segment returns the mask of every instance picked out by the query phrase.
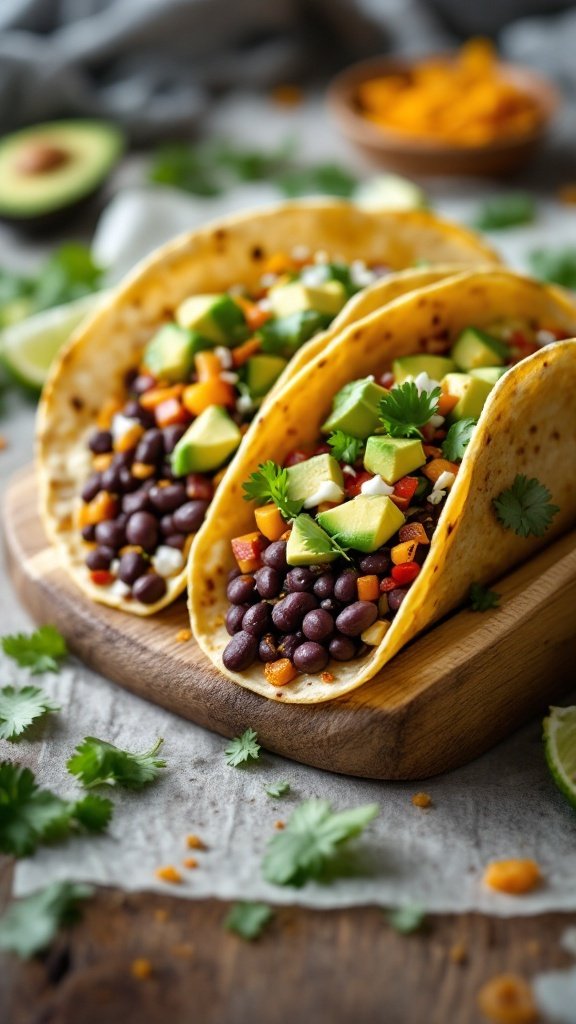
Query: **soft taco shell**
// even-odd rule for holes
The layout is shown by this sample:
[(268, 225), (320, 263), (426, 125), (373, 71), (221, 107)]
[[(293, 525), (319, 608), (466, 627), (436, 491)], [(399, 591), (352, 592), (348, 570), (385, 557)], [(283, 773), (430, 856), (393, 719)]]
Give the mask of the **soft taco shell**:
[[(395, 283), (391, 276), (378, 283), (365, 304), (361, 294), (340, 315), (340, 327), (353, 315), (356, 319), (397, 294), (466, 264), (497, 262), (497, 256), (474, 234), (424, 211), (369, 214), (341, 201), (302, 201), (231, 217), (174, 240), (143, 262), (75, 334), (52, 369), (41, 400), (38, 417), (37, 456), (41, 514), (50, 539), (59, 546), (65, 567), (90, 598), (138, 615), (150, 615), (172, 602), (186, 587), (186, 570), (169, 580), (165, 598), (150, 606), (128, 601), (92, 583), (84, 564), (85, 550), (74, 521), (82, 485), (90, 471), (90, 457), (85, 441), (105, 400), (122, 394), (125, 371), (137, 365), (146, 342), (163, 323), (172, 318), (176, 307), (190, 294), (225, 290), (234, 284), (257, 285), (264, 261), (274, 253), (300, 244), (314, 251), (324, 250), (333, 258), (385, 263), (394, 269), (410, 267), (419, 261), (447, 265), (435, 270), (416, 270)], [(317, 338), (297, 354), (299, 368), (331, 340), (339, 325)]]
[[(227, 571), (234, 566), (230, 539), (253, 529), (253, 504), (242, 500), (243, 482), (267, 458), (281, 464), (290, 450), (315, 443), (335, 393), (350, 380), (369, 374), (397, 357), (421, 350), (429, 337), (454, 335), (466, 326), (486, 327), (502, 318), (524, 318), (576, 335), (576, 303), (561, 291), (507, 271), (487, 271), (460, 275), (403, 297), (349, 328), (268, 403), (255, 420), (214, 501), (193, 546), (190, 562), (189, 603), (193, 630), (199, 643), (218, 669), (235, 682), (266, 697), (290, 702), (313, 703), (336, 698), (371, 678), (399, 650), (423, 630), (464, 601), (472, 582), (489, 583), (571, 526), (576, 521), (576, 478), (571, 469), (576, 442), (576, 340), (553, 343), (507, 371), (491, 392), (439, 520), (423, 569), (411, 588), (382, 643), (366, 659), (329, 665), (335, 680), (328, 685), (315, 675), (301, 675), (279, 692), (268, 684), (259, 663), (241, 674), (225, 670), (221, 655), (229, 639), (225, 627)], [(517, 473), (536, 478), (552, 492), (552, 502), (560, 508), (544, 538), (522, 538), (503, 528), (494, 514), (492, 499), (512, 484)]]

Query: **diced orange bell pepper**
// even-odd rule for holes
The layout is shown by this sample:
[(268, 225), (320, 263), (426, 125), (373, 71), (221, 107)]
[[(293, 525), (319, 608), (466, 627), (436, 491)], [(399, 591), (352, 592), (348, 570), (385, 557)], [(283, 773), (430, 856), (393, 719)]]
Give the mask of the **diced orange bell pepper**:
[(280, 540), (288, 541), (291, 535), (292, 529), (290, 528), (287, 530), (281, 535)]
[(275, 504), (268, 504), (255, 510), (255, 518), (258, 529), (268, 540), (273, 541), (278, 540), (286, 529), (286, 523)]
[(218, 377), (214, 377), (209, 380), (190, 385), (184, 390), (183, 401), (185, 407), (192, 415), (197, 416), (211, 406), (224, 406), (233, 407), (235, 403), (235, 392), (232, 385)]
[(271, 255), (266, 261), (263, 268), (263, 272), (266, 274), (282, 274), (293, 268), (293, 262), (289, 256), (285, 253), (280, 251)]
[(239, 568), (242, 573), (247, 573), (255, 571), (261, 565), (261, 555), (265, 545), (261, 532), (255, 532), (240, 536), (232, 539), (231, 544), (233, 553)]
[(234, 366), (239, 367), (245, 364), (251, 357), (259, 352), (262, 343), (260, 338), (254, 337), (249, 339), (241, 345), (232, 350), (231, 354)]
[(247, 324), (251, 331), (256, 331), (266, 322), (270, 319), (271, 315), (269, 311), (263, 309), (257, 304), (242, 296), (235, 296), (235, 300), (242, 310)]
[(79, 510), (78, 517), (78, 524), (80, 528), (89, 525), (95, 525), (103, 521), (115, 518), (118, 510), (118, 503), (115, 497), (110, 493), (106, 491), (102, 491), (90, 502), (82, 505)]
[(102, 453), (94, 456), (92, 464), (95, 471), (102, 472), (110, 466), (114, 457), (112, 452), (107, 453)]
[(401, 542), (415, 541), (415, 542), (420, 544), (429, 545), (430, 541), (422, 524), (418, 522), (411, 522), (402, 526), (399, 531), (399, 537)]
[(97, 425), (99, 429), (106, 430), (110, 427), (113, 417), (122, 407), (122, 403), (117, 399), (110, 398), (105, 401), (98, 414), (97, 419)]
[(167, 387), (159, 387), (151, 389), (140, 396), (139, 401), (141, 406), (149, 410), (155, 409), (161, 404), (167, 400), (180, 397), (184, 389), (184, 385), (180, 383)]
[(414, 560), (418, 543), (414, 540), (407, 540), (391, 548), (391, 556), (392, 562), (396, 565), (400, 565)]
[(154, 408), (154, 413), (157, 426), (162, 428), (170, 425), (188, 423), (189, 417), (179, 399), (174, 397), (162, 402)]
[(377, 575), (365, 575), (367, 576), (360, 576), (357, 580), (358, 601), (376, 601), (379, 597), (379, 580)]
[(459, 399), (455, 396), (448, 393), (443, 393), (440, 397), (437, 411), (439, 415), (447, 416), (457, 404)]
[(138, 479), (146, 479), (153, 475), (155, 471), (155, 465), (136, 461), (132, 463), (131, 472), (132, 476)]
[(201, 351), (196, 354), (195, 359), (195, 367), (198, 381), (203, 382), (210, 380), (215, 377), (219, 377), (223, 368), (218, 356), (213, 351)]
[(265, 663), (264, 668), (264, 673), (267, 680), (272, 686), (282, 686), (292, 681), (298, 674), (291, 662), (288, 658), (282, 658), (274, 662)]
[(136, 423), (120, 436), (117, 439), (114, 443), (114, 450), (117, 452), (125, 452), (130, 450), (135, 447), (144, 433), (144, 429), (141, 425)]
[(423, 467), (422, 468), (422, 472), (428, 479), (434, 483), (436, 482), (443, 472), (447, 472), (457, 474), (459, 469), (459, 465), (442, 458), (435, 458)]

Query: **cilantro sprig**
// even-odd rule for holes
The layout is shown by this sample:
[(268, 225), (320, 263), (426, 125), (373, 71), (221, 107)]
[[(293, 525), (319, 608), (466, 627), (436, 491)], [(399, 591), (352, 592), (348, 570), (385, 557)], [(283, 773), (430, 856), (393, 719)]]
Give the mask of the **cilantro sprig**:
[(341, 430), (337, 430), (332, 433), (327, 442), (332, 448), (332, 454), (335, 459), (346, 463), (352, 465), (356, 462), (364, 446), (365, 442)]
[(342, 847), (355, 837), (359, 836), (367, 825), (378, 815), (379, 809), (377, 804), (370, 804), (339, 812), (334, 812), (329, 802), (321, 799), (310, 799), (299, 805), (288, 820), (285, 828), (270, 839), (262, 864), (264, 878), (269, 882), (280, 885), (290, 885), (299, 887), (311, 880), (321, 880), (330, 877), (337, 867), (337, 857)]
[(465, 418), (454, 422), (450, 427), (442, 445), (442, 451), (445, 458), (453, 462), (462, 460), (466, 449), (472, 438), (477, 421), (472, 418)]
[(37, 720), (46, 714), (60, 710), (59, 706), (46, 696), (40, 688), (32, 686), (27, 686), (17, 689), (11, 686), (6, 686), (0, 690), (0, 739), (15, 741)]
[(303, 504), (288, 497), (288, 489), (289, 481), (287, 468), (282, 468), (269, 459), (255, 471), (244, 484), (244, 500), (255, 500), (261, 503), (269, 501), (275, 504), (285, 519), (290, 520), (297, 516)]
[(497, 517), (504, 527), (523, 537), (534, 536), (542, 538), (560, 508), (550, 503), (551, 492), (535, 478), (528, 479), (524, 474), (517, 474), (511, 487), (504, 490), (493, 501)]
[(419, 392), (414, 381), (406, 381), (400, 385), (391, 389), (389, 393), (380, 400), (379, 407), (380, 418), (388, 434), (398, 438), (421, 437), (421, 427), (437, 412), (441, 391), (438, 386), (429, 393), (424, 390)]
[(9, 657), (16, 661), (19, 666), (29, 668), (32, 675), (40, 674), (44, 672), (57, 672), (59, 668), (58, 662), (67, 655), (68, 651), (65, 640), (56, 628), (50, 624), (42, 627), (30, 634), (21, 633), (3, 636), (1, 639), (3, 652)]
[(536, 204), (533, 194), (522, 192), (517, 192), (493, 196), (488, 198), (479, 209), (473, 221), (473, 226), (480, 230), (500, 230), (519, 225), (533, 223), (536, 218)]
[(426, 916), (425, 908), (418, 904), (407, 904), (393, 910), (386, 912), (386, 918), (391, 927), (400, 934), (411, 934), (419, 930), (423, 927)]
[(261, 747), (258, 742), (256, 730), (248, 727), (241, 736), (232, 739), (229, 745), (225, 750), (226, 759), (229, 766), (237, 767), (246, 762), (259, 759)]
[(483, 612), (499, 606), (500, 598), (500, 594), (479, 583), (475, 582), (471, 584), (469, 592), (469, 601), (471, 610), (478, 612)]
[(0, 949), (18, 954), (21, 958), (30, 958), (48, 947), (61, 925), (71, 922), (79, 916), (78, 903), (92, 896), (93, 890), (90, 886), (63, 881), (57, 881), (25, 898), (14, 901), (0, 919)]
[(291, 788), (289, 783), (285, 781), (281, 781), (276, 783), (271, 783), (269, 786), (265, 787), (265, 791), (269, 797), (276, 799), (288, 794)]
[(31, 855), (40, 844), (64, 840), (72, 834), (86, 832), (97, 833), (106, 829), (112, 814), (112, 804), (109, 800), (90, 794), (77, 801), (67, 801), (49, 790), (38, 787), (32, 770), (3, 760), (0, 764), (0, 851), (18, 857)]
[(160, 772), (166, 765), (166, 761), (156, 758), (157, 753), (164, 741), (160, 737), (150, 750), (140, 753), (133, 753), (119, 748), (108, 742), (88, 736), (76, 748), (76, 752), (67, 762), (68, 771), (79, 779), (86, 788), (107, 784), (123, 786), (130, 789), (139, 789), (155, 780)]
[(224, 922), (225, 928), (245, 939), (251, 941), (258, 938), (273, 916), (273, 909), (266, 904), (253, 902), (237, 902), (231, 909)]
[(350, 561), (347, 551), (339, 542), (336, 535), (329, 535), (309, 514), (301, 513), (294, 521), (293, 525), (298, 531), (299, 542), (303, 548), (318, 556), (324, 554), (334, 553)]

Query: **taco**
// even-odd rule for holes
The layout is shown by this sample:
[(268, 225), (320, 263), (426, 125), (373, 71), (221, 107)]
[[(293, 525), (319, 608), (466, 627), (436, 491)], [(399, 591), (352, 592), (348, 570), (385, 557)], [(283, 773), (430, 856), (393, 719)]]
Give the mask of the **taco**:
[(376, 291), (366, 308), (423, 282), (446, 274), (451, 269), (416, 270), (393, 286), (391, 272), (418, 263), (467, 264), (497, 259), (475, 236), (423, 212), (367, 214), (344, 202), (302, 202), (228, 219), (175, 241), (147, 260), (78, 332), (62, 353), (46, 385), (39, 412), (38, 459), (42, 513), (49, 537), (60, 546), (65, 566), (91, 598), (139, 615), (149, 615), (173, 600), (186, 586), (185, 564), (192, 537), (201, 524), (215, 488), (255, 412), (279, 376), (289, 374), (290, 357), (297, 356), (299, 369), (323, 346), (350, 316), (362, 317), (364, 309), (358, 290), (372, 284)]
[(268, 401), (255, 420), (196, 539), (190, 563), (189, 604), (194, 635), (217, 668), (235, 682), (271, 699), (306, 703), (334, 699), (370, 679), (411, 639), (466, 600), (473, 585), (477, 592), (576, 521), (576, 478), (570, 466), (576, 440), (576, 340), (558, 340), (576, 335), (576, 304), (565, 293), (505, 270), (464, 273), (406, 295), (344, 330), (328, 348)]

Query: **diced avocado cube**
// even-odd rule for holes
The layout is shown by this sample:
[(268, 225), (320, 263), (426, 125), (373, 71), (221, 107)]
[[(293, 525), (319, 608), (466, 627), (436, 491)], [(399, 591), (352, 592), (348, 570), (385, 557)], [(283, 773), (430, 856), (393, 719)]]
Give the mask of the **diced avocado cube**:
[(442, 380), (442, 388), (444, 392), (458, 398), (458, 402), (451, 412), (449, 418), (452, 422), (466, 418), (478, 419), (488, 396), (494, 385), (488, 381), (463, 373), (450, 373)]
[(480, 367), (502, 365), (506, 362), (508, 355), (508, 348), (503, 342), (483, 331), (473, 327), (468, 327), (461, 332), (451, 350), (451, 356), (458, 369), (466, 372)]
[(342, 471), (336, 459), (328, 453), (323, 453), (289, 467), (287, 471), (288, 477), (288, 498), (302, 503), (305, 508), (313, 508), (325, 501), (338, 501), (342, 499), (344, 484)]
[(364, 465), (366, 470), (380, 475), (386, 483), (390, 485), (426, 463), (426, 457), (420, 440), (412, 438), (408, 439), (385, 436), (370, 436), (367, 441), (364, 459)]
[(252, 397), (257, 398), (266, 395), (287, 365), (287, 360), (278, 356), (262, 354), (250, 358), (246, 364), (246, 383)]
[(357, 438), (364, 439), (374, 432), (380, 422), (379, 417), (379, 402), (389, 393), (386, 389), (378, 385), (368, 377), (346, 384), (334, 397), (332, 412), (321, 428), (323, 433), (330, 433), (339, 429)]
[(470, 370), (470, 376), (486, 381), (494, 385), (507, 371), (508, 367), (504, 366), (490, 366)]
[(302, 513), (293, 522), (286, 549), (286, 558), (289, 565), (304, 565), (323, 564), (335, 560), (338, 556), (338, 551), (333, 549), (330, 537), (314, 520), (311, 516)]
[(245, 317), (239, 305), (227, 294), (193, 295), (179, 305), (176, 311), (176, 319), (181, 326), (197, 332), (210, 339), (217, 345), (233, 346), (246, 338), (247, 332)]
[(213, 342), (194, 331), (186, 329), (175, 324), (166, 324), (157, 332), (147, 345), (143, 354), (143, 363), (155, 377), (171, 382), (184, 381), (188, 376), (193, 365), (195, 353), (213, 347)]
[(337, 537), (340, 544), (368, 554), (378, 549), (392, 537), (404, 523), (405, 517), (392, 500), (386, 496), (377, 496), (359, 495), (352, 500), (318, 515), (318, 521), (326, 532)]
[(431, 380), (439, 381), (448, 373), (454, 371), (456, 367), (453, 360), (443, 356), (422, 354), (396, 358), (391, 365), (396, 384), (402, 384), (406, 379), (417, 377), (420, 373), (425, 372)]
[(334, 316), (340, 311), (347, 301), (347, 295), (345, 287), (340, 281), (330, 280), (316, 286), (307, 285), (300, 281), (277, 285), (270, 289), (268, 296), (272, 311), (276, 317), (282, 317), (310, 309), (329, 315)]
[(171, 455), (171, 469), (176, 476), (182, 476), (192, 472), (208, 472), (220, 468), (239, 445), (241, 440), (241, 433), (238, 427), (223, 408), (219, 406), (210, 406), (196, 418), (178, 442)]
[(259, 333), (262, 339), (262, 352), (290, 357), (307, 341), (327, 326), (331, 318), (315, 310), (308, 309), (294, 313), (284, 317), (269, 320), (260, 328)]

